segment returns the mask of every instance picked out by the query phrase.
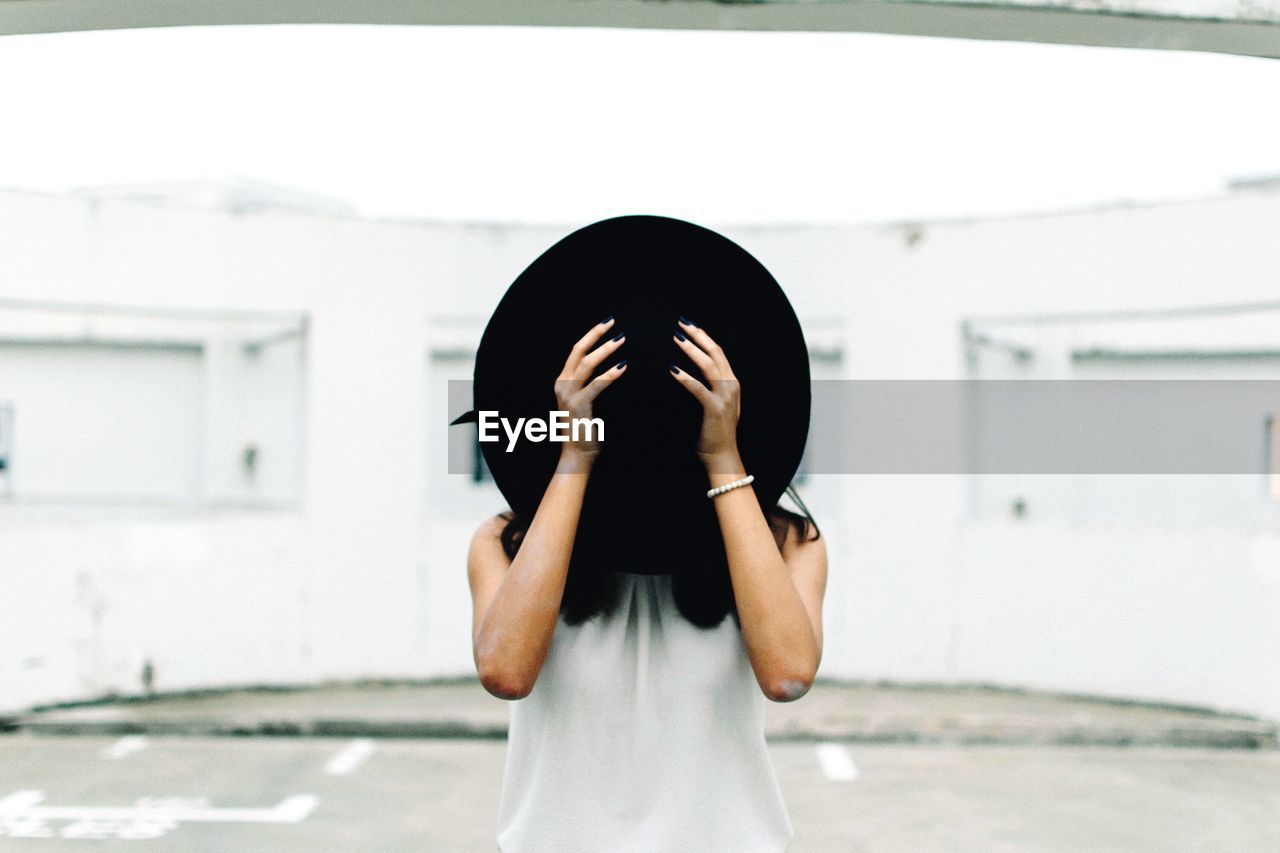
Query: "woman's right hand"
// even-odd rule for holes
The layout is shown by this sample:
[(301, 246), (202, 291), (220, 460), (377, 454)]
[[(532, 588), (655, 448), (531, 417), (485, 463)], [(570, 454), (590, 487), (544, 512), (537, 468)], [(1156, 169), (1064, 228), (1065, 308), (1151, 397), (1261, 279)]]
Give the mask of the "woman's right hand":
[[(569, 413), (570, 422), (579, 418), (591, 419), (594, 399), (626, 370), (626, 359), (621, 360), (593, 379), (592, 375), (625, 341), (625, 335), (618, 334), (596, 347), (598, 340), (614, 326), (614, 318), (610, 316), (594, 326), (574, 345), (554, 386), (558, 408)], [(562, 445), (560, 470), (567, 472), (581, 472), (590, 468), (599, 453), (599, 442), (594, 439), (594, 430), (580, 430), (578, 440), (574, 441), (572, 428), (569, 440)]]

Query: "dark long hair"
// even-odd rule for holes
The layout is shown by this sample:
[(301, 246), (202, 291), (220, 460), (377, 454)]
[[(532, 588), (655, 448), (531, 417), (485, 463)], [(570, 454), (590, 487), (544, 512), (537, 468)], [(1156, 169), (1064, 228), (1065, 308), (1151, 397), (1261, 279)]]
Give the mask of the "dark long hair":
[[(709, 628), (718, 625), (730, 614), (740, 629), (741, 623), (733, 597), (727, 562), (706, 571), (676, 574), (673, 578), (673, 598), (682, 615), (696, 626)], [(618, 573), (608, 571), (576, 572), (571, 562), (560, 609), (561, 615), (569, 625), (579, 624), (599, 614), (611, 615), (618, 605)], [(817, 540), (821, 534), (816, 522), (792, 485), (785, 492), (801, 511), (796, 513), (777, 504), (765, 515), (780, 553), (790, 531), (799, 538)], [(514, 559), (529, 525), (508, 510), (499, 515), (506, 522), (500, 534), (501, 545), (508, 558)]]

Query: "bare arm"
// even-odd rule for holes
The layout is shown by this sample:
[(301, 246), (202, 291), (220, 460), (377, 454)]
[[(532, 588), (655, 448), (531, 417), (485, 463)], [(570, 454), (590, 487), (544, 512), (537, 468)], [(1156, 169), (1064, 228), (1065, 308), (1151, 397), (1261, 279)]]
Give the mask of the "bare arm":
[[(474, 535), (468, 557), (468, 572), (473, 604), (473, 655), (481, 682), (490, 693), (504, 699), (521, 699), (532, 690), (548, 651), (558, 616), (586, 486), (599, 449), (595, 442), (585, 440), (565, 443), (557, 466), (514, 559), (508, 560), (500, 540), (502, 519), (489, 519)], [(558, 405), (575, 417), (590, 417), (593, 399), (626, 369), (623, 361), (588, 382), (587, 378), (623, 341), (616, 337), (592, 351), (590, 347), (613, 324), (611, 319), (596, 325), (574, 348), (556, 384)]]
[(473, 656), (482, 683), (491, 694), (506, 699), (520, 699), (532, 689), (550, 644), (559, 611), (589, 469), (580, 472), (567, 468), (562, 458), (562, 469), (553, 476), (514, 560), (509, 561), (500, 543), (501, 519), (492, 519), (480, 528), (473, 541), (467, 564), (473, 599)]
[[(822, 655), (822, 607), (827, 569), (825, 542), (821, 539), (800, 541), (790, 528), (781, 553), (753, 491), (747, 486), (715, 496), (716, 510), (726, 548), (733, 589), (742, 626), (743, 639), (757, 679), (766, 696), (775, 701), (791, 701), (802, 697), (812, 686)], [(746, 475), (735, 455), (720, 461), (710, 474), (711, 485), (718, 486)]]
[[(822, 603), (826, 585), (827, 555), (822, 539), (801, 541), (789, 531), (781, 551), (753, 491), (747, 486), (720, 494), (713, 499), (725, 546), (745, 646), (758, 682), (766, 696), (775, 701), (791, 701), (805, 694), (815, 678), (822, 654)], [(740, 408), (739, 387), (722, 350), (704, 330), (682, 321), (677, 343), (704, 374), (711, 387), (673, 366), (672, 374), (701, 402), (704, 412), (698, 452), (707, 469), (712, 487), (722, 485), (746, 476), (737, 446), (736, 431)]]

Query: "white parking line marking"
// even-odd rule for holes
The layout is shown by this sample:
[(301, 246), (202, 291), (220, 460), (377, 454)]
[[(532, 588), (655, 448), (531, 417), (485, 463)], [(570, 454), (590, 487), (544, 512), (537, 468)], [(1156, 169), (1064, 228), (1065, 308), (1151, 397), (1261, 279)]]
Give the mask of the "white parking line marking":
[[(33, 803), (25, 807), (4, 811), (5, 816), (17, 815), (50, 819), (103, 819), (112, 820), (164, 818), (177, 822), (297, 823), (305, 819), (318, 803), (318, 797), (311, 795), (294, 795), (269, 808), (223, 808), (203, 806), (191, 807), (168, 807), (161, 805), (122, 807), (109, 807), (40, 806)], [(43, 792), (35, 792), (39, 799), (43, 801)]]
[(297, 823), (303, 821), (318, 804), (319, 800), (316, 795), (302, 794), (288, 797), (272, 809), (274, 821), (284, 823)]
[(847, 748), (839, 743), (819, 743), (815, 748), (818, 761), (825, 776), (831, 781), (851, 781), (858, 778), (858, 771)]
[(150, 744), (144, 736), (123, 736), (110, 746), (103, 749), (102, 754), (105, 759), (122, 759), (133, 753), (145, 749)]
[(15, 792), (0, 800), (0, 815), (8, 814), (21, 811), (41, 801), (44, 796), (40, 790), (24, 789)]
[(358, 738), (351, 741), (326, 764), (326, 772), (332, 775), (346, 775), (351, 773), (365, 761), (374, 752), (374, 744), (372, 740), (367, 738)]
[(70, 821), (55, 834), (64, 838), (101, 839), (115, 837), (127, 840), (139, 840), (158, 837), (182, 823), (196, 822), (217, 823), (264, 823), (285, 824), (302, 822), (320, 802), (317, 796), (308, 794), (290, 796), (271, 808), (217, 808), (208, 806), (203, 798), (142, 797), (131, 807), (104, 807), (46, 806), (38, 805), (44, 798), (43, 791), (20, 790), (0, 800), (0, 836), (54, 838), (55, 832), (49, 821)]

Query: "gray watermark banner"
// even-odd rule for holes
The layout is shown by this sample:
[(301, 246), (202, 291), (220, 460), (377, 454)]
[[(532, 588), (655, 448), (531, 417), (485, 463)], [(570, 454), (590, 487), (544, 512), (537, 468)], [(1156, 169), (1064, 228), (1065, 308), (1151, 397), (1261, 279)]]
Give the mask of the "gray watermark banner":
[[(816, 380), (810, 383), (812, 404), (804, 468), (806, 474), (1020, 474), (1203, 475), (1280, 473), (1280, 427), (1280, 380)], [(475, 423), (450, 427), (450, 473), (472, 473), (477, 436)], [(472, 408), (471, 382), (449, 382), (450, 419)], [(743, 425), (754, 419), (793, 417), (794, 413), (751, 408), (752, 382), (742, 383)]]

